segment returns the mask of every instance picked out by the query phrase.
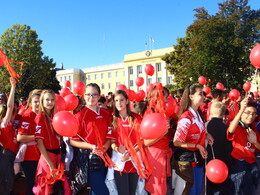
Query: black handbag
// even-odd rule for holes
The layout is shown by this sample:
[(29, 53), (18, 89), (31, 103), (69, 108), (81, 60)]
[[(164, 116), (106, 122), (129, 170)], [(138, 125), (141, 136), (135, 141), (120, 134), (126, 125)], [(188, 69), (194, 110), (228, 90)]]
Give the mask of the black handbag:
[(98, 171), (100, 170), (103, 165), (104, 167), (103, 161), (98, 155), (94, 154), (91, 152), (90, 152), (89, 156), (89, 160), (88, 165), (89, 171), (93, 172), (94, 171)]
[(203, 167), (205, 165), (205, 161), (202, 157), (199, 150), (193, 151), (188, 150), (183, 148), (177, 148), (174, 153), (174, 158), (178, 161), (183, 161), (194, 162), (196, 163), (196, 167)]
[(74, 147), (74, 157), (70, 165), (70, 169), (69, 176), (71, 183), (72, 190), (73, 194), (76, 194), (78, 192), (88, 184), (88, 162), (89, 154), (90, 150), (85, 149), (81, 149), (77, 148)]

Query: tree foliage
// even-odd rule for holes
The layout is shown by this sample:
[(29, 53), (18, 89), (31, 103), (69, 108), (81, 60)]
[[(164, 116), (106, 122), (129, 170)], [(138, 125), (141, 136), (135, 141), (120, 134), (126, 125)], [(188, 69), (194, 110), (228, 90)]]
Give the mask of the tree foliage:
[[(54, 69), (56, 65), (53, 61), (53, 59), (49, 59), (49, 57), (43, 55), (42, 48), (41, 49), (42, 40), (39, 40), (36, 31), (31, 29), (30, 26), (24, 25), (20, 25), (16, 24), (12, 26), (12, 28), (8, 29), (1, 35), (0, 40), (0, 46), (8, 58), (14, 61), (23, 62), (24, 64), (22, 69), (20, 69), (20, 65), (12, 63), (11, 64), (16, 71), (21, 77), (20, 81), (17, 85), (16, 93), (20, 96), (27, 96), (31, 90), (36, 89), (43, 89), (48, 88), (53, 89), (56, 93), (60, 88), (59, 83), (56, 78), (56, 73)], [(3, 66), (0, 69), (0, 76), (1, 80), (0, 87), (1, 92), (8, 92), (10, 88), (7, 69)]]
[(249, 60), (250, 49), (258, 42), (260, 41), (260, 10), (251, 10), (247, 0), (230, 0), (219, 4), (219, 11), (214, 15), (209, 15), (205, 8), (199, 8), (195, 9), (195, 21), (187, 28), (185, 37), (178, 39), (173, 52), (166, 54), (163, 58), (169, 66), (167, 67), (170, 72), (175, 75), (174, 81), (177, 83), (178, 88), (183, 88), (190, 84), (197, 82), (198, 77), (202, 75), (211, 80), (210, 86), (215, 86), (216, 82), (221, 82), (228, 87), (234, 88), (241, 87), (245, 81), (249, 79), (254, 69)]

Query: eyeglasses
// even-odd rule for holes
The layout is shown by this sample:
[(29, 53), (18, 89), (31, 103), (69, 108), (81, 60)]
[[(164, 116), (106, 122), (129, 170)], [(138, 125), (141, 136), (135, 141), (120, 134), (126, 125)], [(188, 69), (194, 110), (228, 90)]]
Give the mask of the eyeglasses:
[(254, 117), (258, 114), (254, 112), (255, 113), (245, 112), (243, 113), (247, 115), (247, 116), (252, 115), (250, 116)]
[(85, 94), (85, 96), (89, 98), (90, 97), (95, 98), (99, 97), (99, 94)]

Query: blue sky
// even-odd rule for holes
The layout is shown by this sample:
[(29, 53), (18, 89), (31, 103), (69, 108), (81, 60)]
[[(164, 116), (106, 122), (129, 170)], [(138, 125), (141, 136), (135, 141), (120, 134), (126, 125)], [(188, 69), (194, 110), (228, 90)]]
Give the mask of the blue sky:
[[(149, 37), (154, 38), (154, 49), (170, 47), (175, 44), (178, 37), (183, 37), (188, 26), (193, 23), (194, 17), (194, 8), (205, 7), (211, 14), (215, 14), (218, 10), (218, 4), (224, 0), (120, 0), (7, 0), (1, 2), (1, 10), (0, 33), (2, 35), (7, 28), (11, 28), (12, 24), (26, 24), (36, 31), (39, 37), (43, 42), (42, 47), (42, 51), (56, 62), (58, 67), (63, 63), (65, 68), (85, 68), (122, 62), (125, 54), (134, 53), (144, 51), (145, 47), (146, 40), (149, 48)], [(249, 0), (249, 4), (252, 9), (260, 9), (260, 0)]]

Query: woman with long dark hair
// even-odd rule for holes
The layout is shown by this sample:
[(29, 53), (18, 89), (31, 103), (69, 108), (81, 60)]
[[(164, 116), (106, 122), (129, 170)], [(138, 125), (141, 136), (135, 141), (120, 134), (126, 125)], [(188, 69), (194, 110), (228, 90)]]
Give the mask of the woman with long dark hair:
[(207, 159), (207, 152), (205, 148), (206, 140), (207, 138), (210, 144), (214, 143), (213, 142), (213, 138), (209, 134), (207, 135), (203, 120), (199, 108), (203, 103), (205, 97), (203, 93), (202, 87), (198, 85), (192, 85), (185, 89), (182, 97), (181, 102), (179, 114), (179, 118), (175, 135), (173, 140), (174, 146), (178, 147), (174, 153), (175, 165), (176, 172), (186, 183), (183, 190), (182, 194), (188, 195), (189, 194), (200, 194), (202, 190), (203, 176), (203, 159)]

